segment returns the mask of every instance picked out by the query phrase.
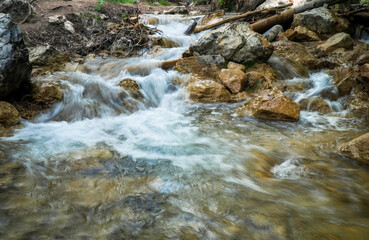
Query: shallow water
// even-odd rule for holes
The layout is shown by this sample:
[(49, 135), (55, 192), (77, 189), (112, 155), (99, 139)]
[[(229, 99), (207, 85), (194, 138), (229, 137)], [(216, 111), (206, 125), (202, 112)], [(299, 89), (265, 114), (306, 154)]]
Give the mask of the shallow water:
[[(329, 115), (306, 110), (302, 111), (300, 121), (296, 123), (266, 121), (250, 117), (240, 118), (235, 116), (234, 109), (241, 104), (194, 104), (189, 101), (183, 89), (172, 84), (172, 80), (180, 75), (175, 70), (165, 71), (157, 68), (160, 61), (178, 58), (199, 35), (189, 37), (182, 34), (192, 19), (188, 17), (161, 16), (158, 28), (164, 32), (164, 37), (176, 41), (180, 46), (151, 55), (147, 53), (143, 57), (127, 59), (96, 59), (79, 66), (68, 65), (67, 71), (44, 77), (37, 80), (58, 79), (65, 90), (64, 100), (32, 122), (24, 121), (22, 127), (0, 139), (0, 164), (0, 239), (256, 239), (366, 239), (369, 234), (369, 169), (339, 154), (340, 144), (369, 131), (369, 125), (362, 119), (353, 117), (340, 103), (341, 98), (334, 101), (329, 98), (335, 91), (328, 75), (321, 73), (311, 74), (309, 78), (296, 78), (284, 81), (288, 84), (306, 82), (304, 91), (287, 93), (296, 101), (317, 96), (335, 106)], [(142, 99), (136, 99), (118, 85), (120, 80), (126, 78), (135, 79), (141, 86)]]

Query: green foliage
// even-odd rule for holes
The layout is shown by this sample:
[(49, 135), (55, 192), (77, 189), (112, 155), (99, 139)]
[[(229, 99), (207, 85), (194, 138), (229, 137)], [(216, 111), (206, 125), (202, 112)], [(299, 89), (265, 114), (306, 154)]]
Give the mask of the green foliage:
[(106, 1), (119, 3), (126, 4), (126, 3), (130, 4), (134, 4), (134, 0), (106, 0)]
[(361, 4), (364, 4), (369, 5), (369, 0), (361, 0)]
[(160, 0), (159, 3), (161, 6), (170, 6), (170, 4), (165, 0)]
[(125, 13), (122, 13), (121, 16), (122, 19), (124, 19), (128, 17)]

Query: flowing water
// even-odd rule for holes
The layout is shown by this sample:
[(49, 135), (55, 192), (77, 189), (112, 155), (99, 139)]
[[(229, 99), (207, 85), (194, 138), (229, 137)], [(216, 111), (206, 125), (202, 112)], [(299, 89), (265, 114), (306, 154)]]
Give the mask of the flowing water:
[[(322, 72), (311, 74), (309, 78), (296, 77), (285, 81), (286, 85), (301, 84), (304, 90), (287, 92), (297, 102), (319, 96), (331, 106), (330, 114), (322, 114), (307, 108), (301, 112), (301, 120), (295, 123), (266, 121), (250, 117), (237, 118), (234, 109), (241, 104), (195, 104), (188, 100), (184, 89), (171, 83), (180, 74), (173, 70), (165, 71), (157, 67), (161, 60), (177, 59), (200, 35), (184, 37), (183, 33), (191, 21), (191, 17), (171, 16), (157, 16), (160, 21), (158, 27), (166, 38), (176, 42), (180, 47), (145, 54), (141, 57), (125, 59), (95, 59), (78, 66), (70, 64), (65, 71), (38, 79), (59, 81), (64, 91), (64, 99), (50, 110), (32, 121), (24, 121), (20, 127), (4, 134), (0, 139), (0, 239), (367, 239), (369, 235), (369, 169), (339, 154), (339, 145), (368, 131), (369, 126), (362, 118), (354, 118), (345, 107), (342, 99), (331, 97), (336, 91), (329, 76)], [(137, 99), (117, 85), (124, 77), (136, 80), (141, 88), (141, 96)]]

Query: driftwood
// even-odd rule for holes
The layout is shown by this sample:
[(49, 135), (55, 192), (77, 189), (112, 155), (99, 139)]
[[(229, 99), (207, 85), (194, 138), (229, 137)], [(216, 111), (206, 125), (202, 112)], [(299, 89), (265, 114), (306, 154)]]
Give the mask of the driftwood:
[[(313, 0), (315, 1), (308, 2), (302, 5), (295, 8), (287, 9), (280, 13), (256, 22), (251, 25), (253, 30), (257, 32), (262, 33), (266, 31), (270, 28), (277, 24), (283, 24), (292, 20), (294, 14), (300, 13), (306, 11), (326, 5), (331, 5), (341, 3), (348, 1), (349, 0)], [(208, 25), (195, 28), (194, 33), (197, 33), (202, 31), (207, 30), (225, 23), (235, 21), (246, 18), (250, 16), (255, 15), (264, 11), (273, 11), (277, 8), (271, 8), (270, 9), (250, 11), (243, 14), (225, 19), (219, 22)], [(285, 8), (292, 5), (292, 4), (276, 7), (280, 9)]]
[(197, 21), (193, 21), (193, 23), (189, 26), (185, 32), (185, 35), (189, 35), (193, 33), (197, 25)]
[(221, 25), (228, 22), (231, 22), (246, 18), (250, 16), (265, 12), (271, 11), (275, 11), (279, 9), (285, 8), (290, 6), (293, 4), (288, 4), (282, 6), (268, 9), (262, 10), (258, 10), (247, 12), (243, 14), (236, 16), (227, 18), (218, 22), (204, 26), (196, 27), (193, 32), (196, 33), (213, 28), (214, 27)]

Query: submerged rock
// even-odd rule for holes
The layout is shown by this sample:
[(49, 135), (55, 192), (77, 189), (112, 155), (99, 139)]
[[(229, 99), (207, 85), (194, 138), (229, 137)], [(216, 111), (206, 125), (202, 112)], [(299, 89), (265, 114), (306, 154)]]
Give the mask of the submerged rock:
[(134, 80), (127, 78), (120, 81), (119, 86), (123, 87), (126, 90), (130, 93), (132, 97), (138, 98), (143, 97), (140, 91), (140, 87), (138, 83)]
[(333, 111), (332, 110), (329, 104), (323, 99), (319, 97), (313, 97), (313, 98), (309, 100), (307, 106), (307, 110), (312, 111), (317, 111), (323, 114), (329, 113)]
[(250, 115), (266, 119), (276, 120), (293, 121), (299, 121), (300, 106), (291, 99), (285, 95), (281, 91), (275, 90), (264, 90), (258, 97), (242, 106), (237, 110), (237, 115), (241, 117)]
[(369, 163), (369, 133), (367, 133), (355, 139), (354, 139), (347, 143), (343, 145), (342, 146), (340, 150), (343, 154), (347, 155), (351, 158), (364, 163)]
[(343, 48), (347, 50), (348, 49), (352, 49), (354, 44), (354, 42), (350, 35), (346, 33), (337, 33), (331, 37), (324, 43), (318, 46), (319, 47), (317, 48), (326, 53), (330, 53), (339, 48)]
[(222, 55), (226, 60), (246, 64), (252, 64), (256, 62), (263, 62), (267, 61), (273, 52), (273, 47), (262, 35), (255, 32), (251, 29), (250, 24), (243, 22), (238, 22), (230, 24), (229, 23), (217, 29), (211, 31), (202, 36), (195, 45), (191, 47), (194, 53), (200, 55)]
[(187, 91), (189, 94), (190, 99), (195, 101), (198, 102), (206, 103), (223, 102), (227, 102), (230, 100), (231, 96), (230, 92), (221, 84), (216, 82), (212, 80), (200, 80), (196, 79), (196, 80), (190, 83), (187, 88)]
[(20, 29), (11, 19), (10, 14), (4, 14), (0, 13), (0, 82), (0, 98), (6, 97), (11, 93), (19, 88), (22, 83), (29, 81), (32, 69), (32, 65), (29, 61), (28, 51), (23, 41), (22, 37), (22, 33)]
[(322, 7), (319, 8), (317, 8), (297, 14), (295, 14), (292, 26), (294, 28), (298, 26), (306, 27), (308, 29), (316, 33), (321, 37), (329, 36), (335, 32), (336, 19), (332, 11), (326, 8)]
[(18, 124), (20, 116), (19, 112), (18, 111), (14, 106), (9, 103), (2, 101), (0, 101), (0, 125), (2, 125), (6, 127), (14, 126), (14, 125)]

